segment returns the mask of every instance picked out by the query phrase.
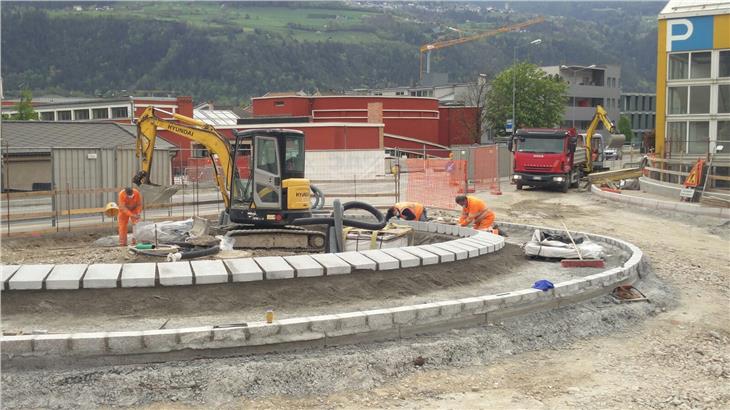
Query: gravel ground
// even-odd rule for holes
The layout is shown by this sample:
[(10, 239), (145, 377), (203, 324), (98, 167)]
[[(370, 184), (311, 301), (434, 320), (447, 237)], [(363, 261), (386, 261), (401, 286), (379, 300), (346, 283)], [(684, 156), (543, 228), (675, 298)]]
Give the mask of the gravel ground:
[(722, 221), (636, 210), (583, 194), (527, 191), (486, 198), (502, 220), (560, 227), (559, 218), (564, 218), (570, 228), (614, 236), (636, 243), (650, 257), (657, 276), (637, 285), (652, 302), (615, 305), (604, 297), (583, 304), (525, 316), (491, 326), (459, 330), (397, 342), (368, 344), (293, 353), (143, 365), (35, 371), (5, 371), (2, 375), (3, 408), (52, 408), (126, 406), (149, 408), (479, 408), (730, 408), (730, 362), (728, 310), (730, 306), (728, 226)]

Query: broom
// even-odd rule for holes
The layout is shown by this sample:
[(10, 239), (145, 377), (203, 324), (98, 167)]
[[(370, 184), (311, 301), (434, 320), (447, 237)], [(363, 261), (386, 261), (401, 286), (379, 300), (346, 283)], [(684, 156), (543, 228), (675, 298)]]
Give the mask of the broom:
[(579, 260), (571, 259), (565, 259), (561, 260), (561, 267), (585, 267), (602, 268), (605, 266), (605, 262), (601, 259), (583, 259), (583, 258), (579, 249), (572, 237), (564, 221), (560, 220), (571, 242), (576, 250), (578, 254)]

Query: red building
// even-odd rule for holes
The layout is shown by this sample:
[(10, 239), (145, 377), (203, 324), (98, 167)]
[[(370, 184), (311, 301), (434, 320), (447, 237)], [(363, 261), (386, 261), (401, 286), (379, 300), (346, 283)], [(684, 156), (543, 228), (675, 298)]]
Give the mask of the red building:
[(253, 99), (252, 110), (254, 117), (307, 117), (313, 122), (342, 122), (349, 123), (382, 122), (384, 126), (384, 148), (423, 149), (443, 148), (453, 145), (471, 144), (479, 140), (476, 128), (478, 107), (440, 107), (438, 99), (425, 97), (389, 96), (295, 96), (266, 96)]

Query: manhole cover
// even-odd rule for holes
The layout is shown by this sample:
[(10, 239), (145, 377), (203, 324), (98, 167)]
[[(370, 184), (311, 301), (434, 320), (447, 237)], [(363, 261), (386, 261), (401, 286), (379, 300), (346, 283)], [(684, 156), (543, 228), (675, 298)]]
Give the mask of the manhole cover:
[(617, 287), (612, 291), (611, 296), (612, 300), (616, 303), (625, 303), (630, 302), (649, 301), (643, 293), (637, 289), (630, 285), (625, 285)]

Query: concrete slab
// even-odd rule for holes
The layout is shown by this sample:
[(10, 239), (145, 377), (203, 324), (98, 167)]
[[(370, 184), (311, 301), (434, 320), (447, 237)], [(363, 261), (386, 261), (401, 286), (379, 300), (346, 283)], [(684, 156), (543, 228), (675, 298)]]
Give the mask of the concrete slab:
[(432, 244), (432, 246), (453, 252), (456, 256), (456, 260), (461, 260), (469, 258), (469, 252), (465, 249), (452, 245), (449, 243), (444, 242), (442, 243), (438, 243)]
[(81, 280), (87, 268), (88, 264), (63, 264), (59, 265), (56, 265), (48, 276), (45, 281), (46, 289), (79, 289), (81, 285)]
[(349, 274), (352, 269), (350, 264), (345, 261), (334, 254), (329, 253), (327, 254), (312, 254), (311, 257), (324, 267), (326, 272), (325, 272), (327, 276), (342, 274)]
[(321, 265), (309, 255), (294, 255), (292, 256), (285, 256), (284, 258), (288, 264), (292, 266), (295, 269), (297, 277), (309, 277), (324, 276), (324, 267)]
[(231, 273), (233, 282), (259, 281), (263, 279), (263, 271), (252, 258), (239, 258), (233, 259), (224, 260), (224, 263)]
[(455, 252), (448, 250), (436, 247), (432, 245), (421, 245), (416, 247), (438, 256), (441, 263), (447, 262), (451, 262), (456, 260), (456, 256)]
[(253, 258), (265, 273), (265, 279), (269, 280), (276, 279), (286, 279), (295, 277), (294, 270), (281, 256), (272, 256), (268, 257), (261, 257)]
[(195, 284), (203, 284), (224, 283), (228, 282), (228, 272), (222, 260), (195, 260), (190, 262), (195, 278)]
[(397, 269), (401, 266), (399, 260), (385, 253), (380, 250), (368, 250), (366, 251), (361, 251), (360, 253), (370, 259), (376, 262), (378, 266), (378, 270), (384, 270)]
[(336, 253), (335, 255), (345, 261), (352, 266), (353, 270), (359, 270), (357, 269), (368, 270), (377, 270), (377, 263), (361, 254), (360, 252), (351, 251), (347, 252)]
[(159, 277), (160, 286), (176, 286), (193, 285), (193, 274), (189, 262), (185, 261), (183, 262), (168, 262), (158, 263), (157, 266)]
[(127, 263), (122, 266), (121, 281), (121, 285), (123, 288), (134, 287), (155, 287), (156, 263)]
[(411, 246), (407, 247), (399, 248), (404, 251), (414, 255), (420, 258), (422, 266), (423, 265), (439, 264), (439, 256), (436, 254), (427, 251), (417, 246)]
[(93, 264), (88, 267), (82, 282), (83, 288), (116, 288), (122, 265), (120, 264)]
[(42, 289), (44, 280), (54, 266), (50, 264), (40, 264), (38, 265), (22, 265), (16, 272), (8, 282), (10, 290)]
[(478, 256), (479, 256), (480, 253), (479, 248), (474, 245), (471, 245), (467, 243), (462, 242), (462, 238), (458, 240), (457, 240), (446, 242), (450, 245), (460, 248), (465, 249), (468, 253), (468, 257), (471, 258)]
[(0, 265), (0, 278), (2, 281), (2, 286), (0, 286), (0, 289), (5, 290), (7, 289), (7, 283), (9, 279), (13, 276), (18, 269), (19, 269), (20, 265)]
[(399, 248), (387, 248), (385, 249), (381, 249), (381, 251), (399, 260), (401, 269), (402, 268), (416, 267), (421, 265), (421, 261), (419, 257), (410, 253), (406, 252)]
[(462, 238), (456, 242), (461, 243), (472, 247), (477, 249), (477, 255), (482, 255), (488, 253), (489, 247), (488, 245), (478, 242), (469, 240), (469, 238)]

